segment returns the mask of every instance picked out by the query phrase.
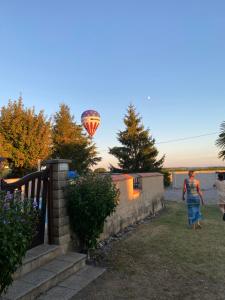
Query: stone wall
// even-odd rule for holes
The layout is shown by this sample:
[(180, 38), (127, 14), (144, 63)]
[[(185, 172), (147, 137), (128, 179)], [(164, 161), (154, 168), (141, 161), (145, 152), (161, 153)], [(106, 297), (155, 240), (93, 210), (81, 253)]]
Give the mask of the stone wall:
[(67, 205), (64, 193), (64, 189), (68, 183), (68, 173), (70, 160), (59, 159), (50, 160), (45, 162), (46, 165), (50, 167), (52, 180), (51, 183), (51, 197), (52, 199), (51, 216), (49, 224), (47, 225), (51, 227), (51, 243), (54, 244), (60, 245), (63, 251), (66, 252), (71, 248), (71, 233), (69, 223), (69, 219), (67, 211)]
[(140, 183), (140, 189), (133, 189), (133, 182), (134, 176), (130, 175), (112, 175), (112, 179), (120, 191), (120, 196), (119, 203), (117, 207), (115, 212), (109, 217), (108, 217), (104, 227), (104, 231), (101, 235), (100, 240), (106, 239), (111, 235), (117, 233), (121, 230), (139, 220), (143, 219), (149, 215), (154, 213), (162, 209), (163, 205), (164, 186), (163, 185), (163, 175), (159, 173), (140, 173), (134, 175), (139, 177)]
[[(158, 173), (142, 173), (130, 175), (125, 174), (117, 175), (112, 175), (112, 179), (120, 191), (119, 203), (115, 211), (106, 221), (103, 232), (100, 239), (105, 239), (137, 221), (145, 218), (145, 217), (158, 211), (163, 207), (163, 198), (164, 192), (163, 179), (163, 175)], [(44, 162), (50, 168), (51, 186), (50, 191), (52, 200), (51, 205), (48, 225), (51, 230), (51, 236), (50, 243), (60, 245), (63, 251), (66, 252), (72, 248), (71, 234), (67, 209), (67, 205), (64, 193), (64, 189), (68, 183), (68, 173), (70, 160), (59, 159), (55, 159)], [(134, 178), (138, 178), (138, 184), (134, 190)]]

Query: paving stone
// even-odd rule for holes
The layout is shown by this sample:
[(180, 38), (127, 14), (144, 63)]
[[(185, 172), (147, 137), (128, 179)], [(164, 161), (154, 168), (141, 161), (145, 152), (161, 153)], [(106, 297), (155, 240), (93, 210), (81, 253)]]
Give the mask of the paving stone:
[(57, 286), (57, 287), (50, 289), (47, 294), (43, 295), (42, 295), (37, 299), (40, 300), (66, 300), (71, 299), (74, 295), (74, 290), (63, 287)]
[(57, 257), (57, 260), (62, 260), (66, 261), (71, 262), (79, 261), (83, 259), (86, 259), (87, 256), (84, 254), (74, 252), (70, 252), (68, 253), (65, 255), (64, 255)]
[(91, 266), (85, 266), (86, 260), (86, 255), (73, 252), (71, 252), (65, 255), (61, 255), (45, 265), (34, 270), (22, 276), (21, 278), (14, 281), (13, 285), (2, 299), (5, 300), (27, 300), (36, 299), (41, 293), (43, 294), (40, 299), (55, 299), (53, 300), (62, 299), (71, 299), (74, 294), (75, 294), (97, 277), (103, 273), (104, 269)]
[(73, 262), (62, 260), (61, 260), (56, 259), (51, 262), (47, 264), (42, 267), (41, 268), (41, 269), (49, 271), (54, 273), (58, 273), (65, 269), (73, 266)]
[(34, 285), (38, 285), (45, 282), (51, 278), (55, 276), (55, 273), (50, 271), (39, 268), (40, 269), (38, 269), (27, 274), (21, 278), (21, 281), (23, 281), (27, 283), (30, 283)]
[(24, 275), (54, 259), (56, 256), (61, 254), (62, 252), (60, 247), (56, 245), (41, 245), (32, 249), (27, 252), (22, 265), (16, 272), (14, 275), (14, 279), (20, 278)]
[(43, 255), (49, 252), (58, 248), (58, 246), (56, 245), (51, 245), (44, 244), (40, 245), (31, 249), (27, 252), (26, 256), (32, 257), (36, 258), (35, 257)]
[(62, 286), (76, 290), (80, 290), (85, 286), (98, 277), (103, 273), (104, 273), (105, 269), (91, 266), (85, 266), (83, 269), (71, 276), (62, 282), (61, 282), (57, 285)]
[(73, 290), (77, 292), (79, 291), (91, 282), (92, 281), (88, 278), (83, 277), (79, 276), (78, 276), (74, 274), (64, 281), (59, 283), (58, 286), (68, 288)]
[(70, 299), (91, 282), (104, 273), (105, 269), (91, 266), (86, 266), (81, 270), (71, 276), (65, 280), (61, 282), (55, 287), (49, 290), (45, 295), (41, 295), (38, 299), (39, 300), (48, 300), (52, 299), (56, 300), (56, 299), (60, 300), (61, 299), (68, 300)]
[(3, 294), (3, 299), (12, 300), (16, 300), (23, 296), (24, 295), (29, 291), (31, 291), (34, 287), (34, 285), (30, 283), (25, 282), (20, 280), (17, 280), (13, 282), (12, 286), (10, 286), (6, 294), (4, 296)]
[(64, 287), (74, 290), (75, 294), (77, 293), (91, 282), (104, 273), (105, 269), (91, 266), (86, 266), (86, 267), (75, 274), (71, 276), (62, 282), (61, 282), (57, 285)]
[(98, 277), (99, 276), (105, 272), (105, 269), (103, 268), (98, 267), (89, 265), (86, 265), (83, 269), (76, 273), (76, 275), (81, 277), (90, 278), (93, 280), (94, 277)]

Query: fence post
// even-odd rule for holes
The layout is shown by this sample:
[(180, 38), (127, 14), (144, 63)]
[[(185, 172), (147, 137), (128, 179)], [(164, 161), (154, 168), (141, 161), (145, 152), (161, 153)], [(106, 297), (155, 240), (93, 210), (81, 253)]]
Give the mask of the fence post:
[(71, 246), (71, 237), (69, 225), (69, 218), (67, 212), (67, 205), (66, 200), (64, 194), (64, 189), (68, 182), (67, 175), (69, 168), (69, 163), (71, 163), (71, 160), (61, 159), (55, 159), (51, 160), (45, 161), (45, 163), (50, 169), (50, 198), (48, 211), (49, 221), (49, 242), (52, 244), (56, 244), (61, 246), (65, 253)]

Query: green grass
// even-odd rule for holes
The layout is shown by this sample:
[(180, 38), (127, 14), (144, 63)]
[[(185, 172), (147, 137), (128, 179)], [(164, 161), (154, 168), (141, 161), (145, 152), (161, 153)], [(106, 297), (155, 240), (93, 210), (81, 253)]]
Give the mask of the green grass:
[(188, 228), (187, 223), (186, 209), (185, 204), (169, 203), (160, 216), (154, 219), (150, 223), (140, 225), (130, 234), (122, 240), (114, 243), (110, 252), (104, 257), (103, 262), (108, 267), (108, 271), (102, 277), (79, 294), (79, 298), (73, 299), (225, 299), (225, 222), (222, 221), (222, 217), (217, 207), (209, 206), (203, 207), (202, 212), (204, 217), (202, 230), (193, 230)]

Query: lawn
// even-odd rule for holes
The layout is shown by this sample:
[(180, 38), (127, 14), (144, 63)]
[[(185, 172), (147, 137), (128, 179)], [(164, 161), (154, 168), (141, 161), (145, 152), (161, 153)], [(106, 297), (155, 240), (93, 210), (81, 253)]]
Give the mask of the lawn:
[(203, 228), (195, 231), (188, 228), (186, 224), (186, 209), (184, 204), (178, 203), (167, 203), (163, 212), (148, 223), (138, 225), (136, 229), (120, 240), (112, 243), (110, 251), (104, 254), (100, 253), (102, 258), (100, 264), (107, 267), (107, 270), (102, 277), (93, 282), (76, 296), (73, 300), (82, 299), (192, 299), (225, 299), (225, 224), (217, 207), (213, 206), (207, 206), (202, 209), (204, 217)]

